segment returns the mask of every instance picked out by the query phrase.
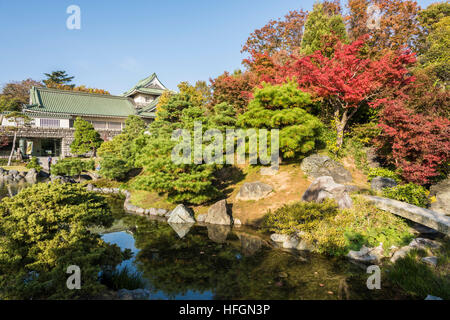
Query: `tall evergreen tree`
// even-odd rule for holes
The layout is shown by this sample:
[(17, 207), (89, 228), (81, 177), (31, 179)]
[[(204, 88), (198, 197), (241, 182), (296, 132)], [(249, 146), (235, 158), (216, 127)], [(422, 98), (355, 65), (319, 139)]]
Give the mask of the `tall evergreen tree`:
[(54, 71), (51, 73), (44, 73), (44, 75), (48, 78), (44, 80), (43, 81), (47, 87), (51, 86), (55, 84), (66, 85), (73, 87), (75, 86), (74, 84), (70, 84), (74, 78), (74, 76), (67, 76), (69, 75), (65, 72), (67, 71), (57, 70), (59, 71)]
[(74, 154), (81, 155), (86, 153), (92, 151), (92, 156), (95, 156), (98, 148), (99, 148), (103, 141), (100, 137), (100, 135), (94, 128), (92, 124), (78, 117), (75, 121), (74, 125), (75, 131), (74, 136), (74, 140), (71, 145), (71, 152)]
[(313, 8), (313, 11), (308, 14), (301, 46), (301, 53), (308, 55), (322, 49), (322, 45), (327, 36), (334, 36), (342, 41), (347, 40), (346, 30), (344, 21), (341, 15), (328, 15), (326, 14), (322, 3), (316, 3)]

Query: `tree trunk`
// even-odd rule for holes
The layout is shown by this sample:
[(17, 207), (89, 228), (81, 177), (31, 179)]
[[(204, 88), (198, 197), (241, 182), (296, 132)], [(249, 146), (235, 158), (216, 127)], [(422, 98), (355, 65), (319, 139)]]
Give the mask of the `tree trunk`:
[(14, 153), (16, 141), (17, 133), (17, 131), (14, 131), (14, 135), (13, 140), (12, 148), (8, 161), (8, 166), (12, 165), (11, 164), (12, 158)]
[(354, 107), (349, 114), (349, 108), (345, 108), (345, 110), (341, 118), (340, 116), (339, 109), (340, 108), (336, 108), (334, 116), (335, 124), (336, 122), (337, 142), (336, 140), (337, 149), (336, 154), (337, 154), (342, 146), (343, 142), (344, 134), (345, 129), (348, 122), (355, 113), (356, 113), (357, 109), (358, 108)]
[(341, 119), (338, 108), (335, 112), (335, 121), (337, 137), (336, 144), (337, 148), (336, 153), (338, 153), (341, 147), (342, 147), (344, 135), (344, 130), (347, 123), (347, 110), (344, 111), (344, 113)]

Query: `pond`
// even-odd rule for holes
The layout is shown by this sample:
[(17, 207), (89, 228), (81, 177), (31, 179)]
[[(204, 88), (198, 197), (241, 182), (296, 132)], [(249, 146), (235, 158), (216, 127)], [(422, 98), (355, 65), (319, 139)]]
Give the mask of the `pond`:
[[(118, 245), (121, 249), (130, 249), (133, 254), (132, 258), (123, 262), (118, 268), (125, 268), (140, 275), (146, 287), (151, 293), (151, 299), (319, 299), (323, 300), (346, 299), (399, 299), (410, 298), (381, 279), (381, 290), (369, 290), (366, 285), (367, 278), (366, 267), (351, 262), (344, 258), (336, 258), (305, 252), (290, 251), (273, 247), (268, 237), (249, 227), (230, 228), (225, 226), (172, 224), (146, 216), (128, 214), (123, 211), (123, 199), (110, 198), (110, 202), (116, 219), (114, 225), (107, 230), (96, 230), (106, 242)], [(14, 195), (29, 184), (0, 184), (0, 197)]]
[(111, 232), (103, 231), (102, 238), (107, 242), (116, 244), (123, 249), (128, 248), (133, 252), (133, 258), (123, 262), (119, 268), (127, 267), (127, 269), (140, 274), (151, 294), (152, 299), (318, 299), (397, 299), (406, 297), (387, 284), (382, 284), (381, 290), (369, 290), (366, 285), (367, 277), (366, 268), (342, 258), (333, 258), (306, 252), (295, 252), (273, 247), (268, 238), (254, 230), (246, 227), (232, 228), (225, 226), (171, 224), (145, 216), (130, 215), (123, 213), (122, 217), (118, 218)]

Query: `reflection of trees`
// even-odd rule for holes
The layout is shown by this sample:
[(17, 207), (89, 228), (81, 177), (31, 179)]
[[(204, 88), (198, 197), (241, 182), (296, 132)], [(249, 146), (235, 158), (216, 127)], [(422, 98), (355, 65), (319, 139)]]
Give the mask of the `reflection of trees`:
[[(171, 297), (177, 294), (184, 294), (189, 290), (200, 292), (212, 291), (217, 299), (315, 299), (362, 298), (355, 295), (355, 291), (362, 292), (367, 277), (364, 270), (358, 270), (344, 260), (326, 258), (315, 255), (308, 255), (307, 259), (295, 254), (279, 250), (274, 250), (264, 246), (252, 251), (252, 255), (244, 255), (250, 247), (258, 247), (255, 237), (251, 236), (251, 243), (242, 244), (243, 233), (230, 234), (226, 243), (216, 243), (208, 239), (208, 230), (203, 227), (194, 226), (184, 238), (180, 239), (174, 230), (167, 224), (134, 216), (132, 224), (137, 227), (134, 236), (136, 241), (135, 246), (141, 250), (136, 257), (136, 262), (144, 277), (148, 278), (156, 290), (161, 290)], [(371, 294), (367, 292), (363, 298), (372, 298)], [(354, 280), (354, 274), (362, 276)], [(229, 241), (234, 237), (237, 241)]]

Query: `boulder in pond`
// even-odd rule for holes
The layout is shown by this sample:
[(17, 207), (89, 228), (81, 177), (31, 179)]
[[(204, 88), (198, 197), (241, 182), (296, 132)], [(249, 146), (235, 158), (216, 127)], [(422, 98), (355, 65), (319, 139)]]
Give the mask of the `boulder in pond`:
[(394, 187), (398, 184), (397, 183), (394, 179), (385, 177), (378, 176), (374, 178), (373, 178), (371, 182), (371, 189), (376, 191), (380, 191), (385, 188), (389, 188)]
[(352, 181), (352, 177), (350, 172), (344, 168), (344, 166), (338, 162), (337, 162), (326, 156), (315, 154), (304, 158), (301, 164), (301, 169), (308, 175), (317, 178), (323, 176), (331, 176), (335, 182), (340, 183), (346, 183)]
[(244, 200), (242, 201), (254, 200), (256, 201), (266, 197), (271, 193), (273, 189), (270, 185), (257, 181), (255, 182), (248, 182), (243, 184), (238, 193), (236, 197), (237, 200)]
[(208, 209), (208, 213), (204, 222), (210, 224), (227, 225), (231, 225), (231, 217), (229, 213), (227, 208), (227, 204), (226, 200), (220, 200), (213, 205)]
[(170, 223), (195, 223), (195, 219), (193, 217), (192, 211), (190, 210), (182, 204), (180, 204), (169, 214), (168, 221)]
[(308, 188), (302, 196), (302, 200), (310, 202), (313, 201), (320, 203), (327, 198), (334, 199), (338, 205), (340, 209), (346, 208), (350, 208), (352, 205), (352, 201), (349, 195), (345, 185), (335, 183), (331, 176), (324, 176), (316, 179)]
[(375, 264), (379, 263), (383, 256), (383, 251), (382, 244), (379, 245), (381, 246), (374, 248), (369, 248), (363, 245), (359, 251), (350, 250), (348, 254), (347, 253), (347, 257), (358, 262), (370, 264), (375, 263)]
[(445, 215), (450, 215), (450, 178), (448, 178), (430, 187), (430, 195), (435, 197), (435, 201), (431, 202), (431, 207), (430, 209), (436, 212), (441, 213)]

